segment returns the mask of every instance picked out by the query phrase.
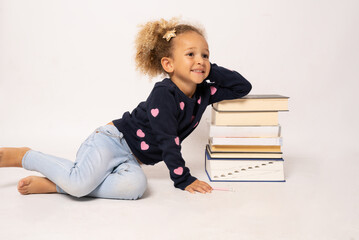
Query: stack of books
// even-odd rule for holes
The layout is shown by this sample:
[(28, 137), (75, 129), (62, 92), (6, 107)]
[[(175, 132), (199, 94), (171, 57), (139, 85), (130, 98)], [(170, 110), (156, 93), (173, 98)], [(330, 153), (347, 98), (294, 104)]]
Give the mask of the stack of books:
[(209, 144), (207, 144), (205, 152), (205, 169), (210, 181), (285, 181), (284, 174), (284, 168), (281, 148), (282, 146), (281, 127), (279, 123), (278, 115), (280, 111), (288, 111), (288, 97), (277, 95), (248, 95), (240, 99), (222, 101), (212, 105), (212, 117), (209, 135)]

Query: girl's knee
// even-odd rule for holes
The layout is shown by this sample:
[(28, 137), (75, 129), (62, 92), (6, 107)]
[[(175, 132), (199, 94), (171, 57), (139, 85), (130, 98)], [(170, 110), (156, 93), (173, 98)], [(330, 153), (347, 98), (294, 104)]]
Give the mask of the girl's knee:
[(147, 179), (145, 175), (144, 174), (142, 175), (138, 175), (134, 176), (131, 178), (126, 179), (126, 181), (121, 181), (121, 182), (116, 188), (118, 192), (117, 194), (119, 199), (136, 200), (142, 197), (145, 192), (147, 188)]
[(94, 187), (93, 186), (92, 184), (84, 183), (76, 183), (72, 182), (74, 183), (63, 185), (63, 188), (62, 186), (63, 191), (72, 196), (79, 198), (87, 196), (88, 194), (92, 192)]
[(142, 197), (145, 192), (147, 188), (147, 179), (145, 175), (144, 175), (140, 177), (139, 176), (134, 180), (132, 182), (128, 184), (128, 187), (126, 192), (127, 198), (132, 200), (136, 200)]
[(91, 191), (88, 191), (88, 189), (82, 188), (71, 188), (73, 189), (65, 190), (67, 194), (68, 194), (75, 197), (80, 198), (88, 195)]
[(138, 193), (138, 197), (137, 199), (141, 198), (145, 192), (147, 188), (147, 179), (145, 175), (143, 175), (143, 177), (139, 180), (137, 192)]

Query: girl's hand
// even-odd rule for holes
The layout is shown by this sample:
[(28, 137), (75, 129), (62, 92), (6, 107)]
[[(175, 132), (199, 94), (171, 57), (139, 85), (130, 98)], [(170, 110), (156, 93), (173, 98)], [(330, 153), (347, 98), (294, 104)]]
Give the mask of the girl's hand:
[(211, 186), (205, 182), (199, 180), (195, 180), (194, 182), (186, 187), (185, 190), (190, 192), (191, 193), (199, 192), (202, 193), (211, 193), (212, 189), (213, 190)]

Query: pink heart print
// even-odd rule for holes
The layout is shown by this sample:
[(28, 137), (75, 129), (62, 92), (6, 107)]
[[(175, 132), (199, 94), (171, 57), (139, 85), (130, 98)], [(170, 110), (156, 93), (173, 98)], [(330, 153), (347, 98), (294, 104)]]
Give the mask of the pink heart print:
[(180, 143), (179, 137), (177, 137), (175, 138), (175, 142), (178, 146)]
[(210, 88), (211, 91), (211, 95), (214, 95), (216, 92), (217, 90), (218, 89), (212, 86)]
[(199, 104), (201, 104), (201, 97), (200, 97), (197, 102)]
[(185, 103), (184, 102), (180, 102), (180, 106), (181, 110), (183, 110), (185, 105)]
[(141, 144), (141, 150), (148, 150), (149, 149), (149, 145), (144, 141), (142, 141)]
[(181, 167), (177, 167), (179, 168), (174, 169), (174, 173), (177, 175), (182, 175), (183, 171), (183, 168)]
[(151, 113), (153, 117), (157, 117), (159, 113), (159, 109), (157, 108), (153, 109), (151, 109)]
[(136, 133), (138, 137), (142, 138), (145, 137), (145, 133), (140, 129), (138, 129)]

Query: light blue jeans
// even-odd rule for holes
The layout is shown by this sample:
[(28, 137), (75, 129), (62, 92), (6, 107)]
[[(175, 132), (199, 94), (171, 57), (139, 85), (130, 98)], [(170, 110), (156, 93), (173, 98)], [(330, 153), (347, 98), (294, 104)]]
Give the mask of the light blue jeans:
[(118, 199), (137, 199), (141, 197), (145, 191), (147, 186), (147, 179), (140, 165), (129, 148), (121, 132), (113, 125), (105, 125), (95, 130), (80, 147), (77, 153), (75, 162), (65, 159), (45, 154), (32, 150), (28, 151), (23, 157), (22, 164), (25, 169), (40, 172), (50, 180), (56, 184), (57, 192), (64, 193), (77, 197), (87, 196), (92, 197)]

